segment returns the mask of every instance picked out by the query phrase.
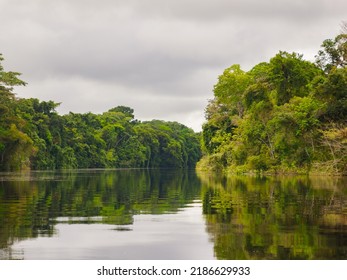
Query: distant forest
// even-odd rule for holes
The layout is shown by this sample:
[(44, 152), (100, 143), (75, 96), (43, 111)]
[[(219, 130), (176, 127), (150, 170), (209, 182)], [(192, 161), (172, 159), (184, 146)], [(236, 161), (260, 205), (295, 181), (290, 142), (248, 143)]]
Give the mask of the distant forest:
[(303, 59), (302, 55), (296, 53), (280, 52), (267, 62), (259, 63), (248, 71), (243, 71), (239, 65), (233, 65), (225, 70), (219, 77), (214, 89), (214, 98), (210, 100), (205, 112), (206, 121), (203, 125), (201, 133), (196, 133), (191, 129), (179, 123), (156, 120), (143, 122), (135, 119), (133, 109), (123, 106), (118, 106), (100, 114), (89, 113), (60, 115), (55, 111), (59, 103), (34, 99), (17, 98), (13, 92), (13, 87), (27, 84), (19, 79), (20, 73), (4, 71), (1, 62), (4, 58), (0, 55), (0, 170), (95, 168), (196, 168), (204, 170), (223, 171), (238, 173), (314, 173), (347, 174), (347, 34), (345, 25), (343, 31), (333, 39), (328, 39), (324, 41), (314, 63)]
[(260, 63), (247, 72), (242, 70), (239, 65), (234, 65), (228, 68), (220, 75), (217, 83), (214, 87), (214, 98), (210, 100), (205, 112), (206, 122), (203, 126), (202, 139), (203, 158), (198, 165), (198, 169), (217, 170), (222, 170), (238, 173), (250, 172), (259, 173), (314, 173), (347, 174), (347, 33), (347, 25), (345, 24), (341, 33), (333, 39), (328, 39), (324, 41), (314, 63), (304, 60), (302, 55), (296, 53), (280, 52), (267, 62)]
[[(8, 171), (26, 169), (42, 170), (53, 169), (99, 168), (194, 168), (201, 156), (199, 135), (189, 128), (176, 122), (166, 122), (158, 120), (143, 122), (135, 119), (133, 109), (123, 106), (118, 106), (100, 114), (87, 113), (83, 114), (70, 113), (62, 116), (57, 113), (56, 109), (59, 104), (52, 101), (42, 101), (32, 98), (28, 99), (15, 97), (12, 87), (26, 84), (18, 78), (20, 74), (15, 72), (5, 72), (0, 63), (0, 170)], [(4, 59), (0, 55), (0, 62)]]

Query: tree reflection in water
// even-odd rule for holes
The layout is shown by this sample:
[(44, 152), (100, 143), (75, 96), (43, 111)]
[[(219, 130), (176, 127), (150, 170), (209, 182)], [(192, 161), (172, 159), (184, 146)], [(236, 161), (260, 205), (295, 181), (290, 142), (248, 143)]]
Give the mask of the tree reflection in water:
[[(70, 171), (13, 173), (0, 174), (0, 259), (11, 259), (16, 257), (12, 250), (15, 244), (25, 240), (36, 240), (42, 237), (57, 237), (57, 225), (68, 224), (99, 224), (112, 225), (115, 230), (126, 234), (133, 224), (135, 215), (146, 215), (176, 214), (201, 198), (203, 216), (207, 233), (214, 245), (214, 254), (217, 259), (347, 259), (347, 178), (324, 177), (264, 177), (236, 176), (230, 177), (177, 170), (76, 170)], [(171, 235), (186, 236), (178, 229)], [(207, 250), (212, 253), (212, 248), (207, 244)], [(202, 229), (200, 237), (207, 235)], [(188, 240), (182, 240), (181, 244), (187, 244)], [(205, 248), (195, 248), (200, 251)]]
[(216, 257), (220, 259), (347, 259), (347, 178), (321, 177), (254, 177), (238, 176), (230, 177), (211, 175), (200, 173), (199, 176), (202, 181), (202, 189), (203, 211), (206, 219), (207, 229), (213, 240)]

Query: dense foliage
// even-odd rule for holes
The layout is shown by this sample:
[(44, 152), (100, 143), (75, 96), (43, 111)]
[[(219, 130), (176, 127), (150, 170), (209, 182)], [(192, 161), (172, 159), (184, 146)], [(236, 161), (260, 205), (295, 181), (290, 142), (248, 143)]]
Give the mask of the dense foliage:
[(145, 168), (161, 167), (170, 168), (194, 168), (201, 155), (199, 136), (191, 129), (176, 122), (166, 122), (157, 120), (142, 122), (135, 119), (133, 109), (123, 106), (113, 108), (101, 114), (86, 113), (82, 114), (71, 113), (61, 116), (55, 111), (59, 104), (52, 101), (40, 101), (36, 99), (26, 99), (16, 98), (13, 92), (13, 86), (24, 85), (26, 84), (18, 78), (19, 73), (13, 72), (5, 72), (0, 63), (0, 170), (17, 170), (25, 168), (38, 169), (100, 168), (138, 167)]
[(302, 55), (294, 53), (280, 52), (268, 62), (262, 62), (249, 71), (243, 71), (239, 65), (234, 65), (224, 71), (214, 88), (214, 97), (209, 103), (206, 109), (206, 122), (203, 126), (202, 140), (204, 156), (197, 166), (202, 169), (225, 170), (236, 172), (246, 172), (250, 171), (279, 173), (284, 172), (312, 172), (347, 173), (347, 50), (347, 34), (341, 34), (333, 40), (325, 40), (316, 58), (316, 63), (312, 63), (303, 59)]

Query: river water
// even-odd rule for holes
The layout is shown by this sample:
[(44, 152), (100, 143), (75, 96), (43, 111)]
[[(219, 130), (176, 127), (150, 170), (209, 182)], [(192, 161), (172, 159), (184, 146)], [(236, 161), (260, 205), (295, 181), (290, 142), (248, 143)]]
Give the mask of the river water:
[(11, 173), (0, 173), (0, 259), (49, 259), (53, 260), (92, 259), (154, 260), (207, 259), (347, 259), (347, 178), (327, 177), (273, 177), (225, 176), (181, 170), (125, 170), (78, 170)]

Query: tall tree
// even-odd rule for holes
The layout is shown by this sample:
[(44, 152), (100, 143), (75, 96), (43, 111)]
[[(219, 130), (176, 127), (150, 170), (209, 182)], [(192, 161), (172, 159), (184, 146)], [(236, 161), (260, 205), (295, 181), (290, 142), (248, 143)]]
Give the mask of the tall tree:
[(347, 66), (347, 33), (345, 32), (340, 34), (333, 39), (329, 39), (325, 40), (321, 46), (322, 48), (318, 53), (316, 57), (316, 63), (327, 73), (331, 71), (335, 68), (343, 68)]
[(27, 83), (19, 79), (20, 73), (16, 72), (6, 72), (1, 63), (4, 59), (0, 53), (0, 169), (5, 170), (19, 169), (30, 166), (30, 157), (34, 152), (33, 142), (28, 135), (23, 132), (23, 128), (25, 125), (24, 121), (16, 116), (16, 99), (13, 90), (13, 86), (23, 86)]

